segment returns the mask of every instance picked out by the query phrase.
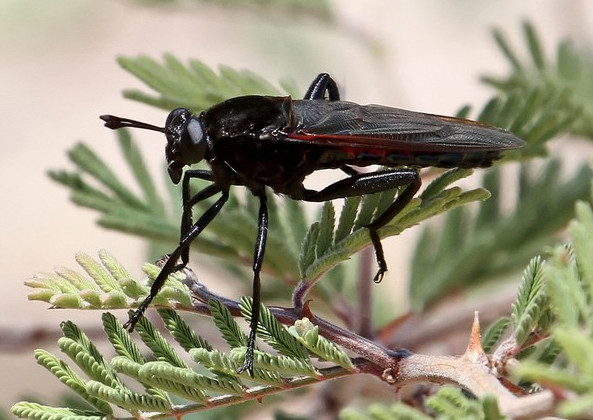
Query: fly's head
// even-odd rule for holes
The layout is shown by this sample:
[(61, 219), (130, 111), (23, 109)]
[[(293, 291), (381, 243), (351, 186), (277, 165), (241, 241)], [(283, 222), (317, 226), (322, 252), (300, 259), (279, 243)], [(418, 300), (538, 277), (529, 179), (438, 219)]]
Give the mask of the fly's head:
[(206, 134), (200, 117), (196, 117), (192, 116), (190, 111), (184, 108), (177, 108), (170, 112), (167, 118), (164, 130), (167, 140), (167, 144), (165, 152), (168, 165), (168, 172), (172, 181), (176, 184), (181, 180), (183, 166), (197, 163), (204, 158), (208, 149), (208, 143)]
[(105, 122), (105, 126), (112, 129), (127, 128), (140, 128), (164, 133), (167, 139), (167, 145), (165, 151), (168, 164), (168, 172), (171, 179), (175, 184), (179, 183), (181, 179), (184, 166), (197, 163), (204, 158), (208, 149), (208, 140), (200, 117), (193, 117), (188, 109), (178, 108), (168, 114), (165, 127), (160, 127), (134, 120), (118, 117), (111, 115), (103, 115), (99, 117)]

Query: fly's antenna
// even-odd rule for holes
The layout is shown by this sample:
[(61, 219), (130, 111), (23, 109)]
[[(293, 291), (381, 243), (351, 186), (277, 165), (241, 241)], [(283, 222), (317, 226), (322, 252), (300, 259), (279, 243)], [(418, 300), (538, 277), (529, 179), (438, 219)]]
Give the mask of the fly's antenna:
[(123, 118), (111, 115), (101, 115), (100, 118), (105, 122), (105, 126), (111, 129), (128, 128), (137, 128), (149, 130), (156, 131), (163, 133), (165, 132), (165, 128), (156, 126), (146, 123), (126, 118)]

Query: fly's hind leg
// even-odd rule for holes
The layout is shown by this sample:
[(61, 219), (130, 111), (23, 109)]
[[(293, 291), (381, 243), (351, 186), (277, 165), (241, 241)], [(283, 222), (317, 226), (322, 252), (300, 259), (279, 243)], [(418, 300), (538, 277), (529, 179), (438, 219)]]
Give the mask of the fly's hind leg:
[(308, 100), (320, 100), (327, 99), (331, 101), (339, 101), (340, 97), (339, 90), (335, 81), (331, 77), (328, 73), (320, 73), (311, 84), (305, 95), (303, 99)]
[(384, 191), (398, 187), (406, 186), (390, 206), (379, 216), (365, 227), (369, 229), (370, 238), (374, 248), (379, 268), (374, 278), (374, 282), (380, 282), (387, 268), (378, 230), (390, 221), (409, 203), (421, 186), (421, 180), (417, 170), (410, 168), (388, 170), (370, 173), (358, 173), (352, 168), (346, 166), (341, 168), (344, 172), (353, 174), (348, 177), (332, 184), (319, 191), (303, 188), (301, 200), (319, 202), (342, 198), (371, 194)]

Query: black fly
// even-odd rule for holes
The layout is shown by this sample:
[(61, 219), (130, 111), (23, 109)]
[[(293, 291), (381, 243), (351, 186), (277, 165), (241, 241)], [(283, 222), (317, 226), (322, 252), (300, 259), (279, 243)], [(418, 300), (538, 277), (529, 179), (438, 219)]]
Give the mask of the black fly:
[[(131, 331), (169, 276), (188, 264), (190, 244), (217, 215), (228, 199), (230, 186), (246, 186), (259, 200), (258, 230), (253, 259), (253, 306), (246, 358), (240, 372), (247, 371), (253, 376), (253, 358), (260, 303), (260, 273), (265, 253), (268, 219), (265, 187), (296, 200), (318, 202), (385, 191), (397, 187), (406, 187), (386, 210), (367, 226), (377, 259), (378, 270), (373, 280), (379, 283), (387, 269), (378, 230), (395, 217), (413, 197), (421, 185), (418, 168), (430, 166), (441, 167), (487, 167), (506, 150), (519, 148), (525, 143), (507, 131), (483, 123), (450, 117), (420, 113), (377, 105), (361, 105), (340, 100), (337, 85), (328, 74), (322, 73), (313, 81), (303, 100), (294, 100), (290, 97), (242, 96), (226, 100), (195, 116), (188, 109), (178, 108), (170, 113), (163, 128), (132, 120), (108, 115), (101, 116), (107, 127), (114, 129), (129, 127), (148, 129), (164, 133), (167, 139), (166, 156), (170, 178), (176, 185), (183, 178), (183, 211), (179, 246), (172, 252), (152, 286), (149, 294), (124, 326)], [(305, 188), (303, 182), (306, 176), (320, 169), (340, 169), (349, 176), (318, 191)], [(191, 210), (197, 203), (217, 194), (219, 198), (193, 223)], [(210, 185), (194, 195), (190, 194), (190, 181), (194, 178), (210, 181)], [(371, 173), (360, 173), (354, 167), (377, 165), (392, 168)], [(208, 163), (211, 171), (182, 169), (203, 160)]]

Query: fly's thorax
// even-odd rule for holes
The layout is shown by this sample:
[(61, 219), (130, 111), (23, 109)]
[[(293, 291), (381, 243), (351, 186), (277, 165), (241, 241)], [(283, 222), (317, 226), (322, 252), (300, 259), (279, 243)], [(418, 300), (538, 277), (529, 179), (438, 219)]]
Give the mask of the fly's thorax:
[(291, 112), (292, 106), (290, 97), (278, 97), (250, 95), (232, 98), (214, 106), (206, 111), (202, 115), (203, 126), (207, 128), (207, 135), (214, 141), (236, 137), (259, 137), (264, 133), (276, 131), (290, 124), (292, 116)]

